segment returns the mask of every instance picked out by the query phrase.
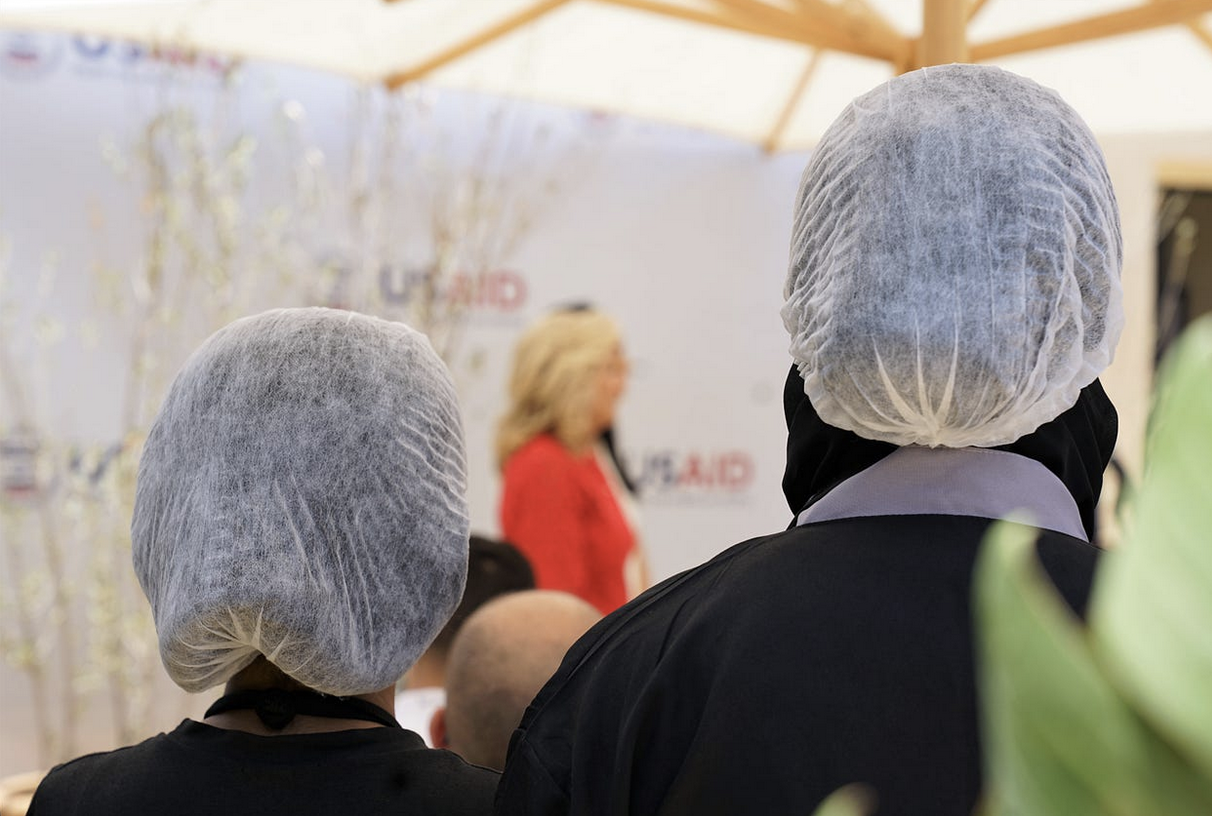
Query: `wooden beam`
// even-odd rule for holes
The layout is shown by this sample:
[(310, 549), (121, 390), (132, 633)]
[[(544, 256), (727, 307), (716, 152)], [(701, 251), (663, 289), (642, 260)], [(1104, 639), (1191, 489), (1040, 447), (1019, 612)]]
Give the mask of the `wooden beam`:
[(1189, 21), (1186, 25), (1189, 30), (1210, 50), (1212, 50), (1212, 31), (1200, 21)]
[(724, 10), (708, 12), (655, 0), (597, 0), (599, 3), (621, 7), (689, 22), (800, 44), (805, 44), (801, 33), (739, 17)]
[(794, 19), (790, 25), (784, 17), (759, 19), (734, 12), (723, 6), (714, 11), (704, 11), (659, 0), (595, 0), (597, 2), (701, 24), (732, 31), (815, 47), (839, 51), (877, 59), (887, 59), (886, 55), (874, 47), (829, 30), (811, 28), (801, 19)]
[(970, 23), (979, 13), (990, 0), (971, 0), (967, 14), (967, 21)]
[[(866, 0), (842, 0), (842, 7), (852, 14), (860, 16), (866, 20), (868, 24), (883, 32), (885, 36), (903, 43), (907, 43), (907, 38), (884, 14), (874, 7)], [(812, 0), (799, 0), (802, 5), (810, 3)]]
[[(1200, 19), (1194, 19), (1186, 22), (1185, 25), (1205, 46), (1212, 50), (1212, 32)], [(1166, 0), (1149, 0), (1154, 3), (1164, 2)]]
[(909, 51), (906, 57), (902, 60), (893, 64), (893, 72), (898, 75), (914, 70), (920, 66), (917, 59), (917, 55), (920, 49), (920, 37), (909, 38)]
[(417, 80), (481, 47), (501, 38), (547, 14), (571, 0), (543, 0), (527, 8), (430, 58), (416, 66), (393, 74), (386, 78), (385, 84), (388, 89), (394, 90), (404, 85)]
[(1157, 165), (1157, 178), (1160, 186), (1186, 190), (1203, 190), (1212, 192), (1212, 162), (1202, 161), (1163, 161)]
[(923, 26), (916, 59), (918, 67), (967, 61), (966, 25), (968, 9), (968, 0), (925, 0), (923, 8)]
[(1186, 23), (1206, 13), (1212, 12), (1212, 0), (1161, 0), (1127, 9), (973, 45), (969, 48), (972, 62), (986, 61), (1021, 53), (1101, 39), (1166, 26)]
[(854, 18), (837, 7), (819, 0), (799, 0), (800, 9), (823, 7), (824, 11), (818, 14), (816, 10), (805, 10), (799, 13), (771, 5), (761, 0), (710, 0), (713, 4), (740, 19), (771, 27), (799, 33), (806, 44), (887, 60), (894, 59), (901, 45), (899, 41), (890, 41), (869, 30), (854, 25)]
[(770, 132), (763, 143), (763, 150), (768, 153), (772, 153), (777, 149), (783, 134), (802, 98), (819, 64), (822, 53), (821, 49), (815, 49), (811, 55), (808, 62), (793, 88), (784, 107)]
[(797, 5), (801, 12), (801, 16), (812, 21), (817, 25), (823, 25), (864, 42), (869, 42), (881, 48), (892, 62), (905, 58), (909, 51), (909, 40), (881, 14), (863, 0), (849, 0), (840, 6), (824, 0), (797, 0)]
[(793, 30), (806, 29), (811, 21), (807, 21), (802, 17), (784, 8), (772, 6), (758, 0), (709, 0), (711, 4), (737, 18), (750, 20), (756, 23), (772, 27), (786, 27)]

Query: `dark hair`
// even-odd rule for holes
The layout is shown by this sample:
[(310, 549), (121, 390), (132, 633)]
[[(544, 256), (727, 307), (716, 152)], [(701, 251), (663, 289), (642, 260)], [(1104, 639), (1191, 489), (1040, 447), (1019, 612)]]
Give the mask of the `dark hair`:
[(432, 644), (430, 648), (444, 653), (448, 650), (456, 634), (468, 617), (484, 604), (498, 596), (513, 592), (534, 589), (536, 585), (532, 567), (524, 555), (510, 543), (474, 534), (470, 536), (466, 587), (458, 607)]

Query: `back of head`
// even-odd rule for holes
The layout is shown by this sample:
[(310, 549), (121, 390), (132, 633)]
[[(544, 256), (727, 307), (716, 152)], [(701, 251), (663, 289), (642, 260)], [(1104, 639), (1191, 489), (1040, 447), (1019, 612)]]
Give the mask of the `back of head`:
[(826, 133), (805, 170), (797, 201), (783, 317), (809, 400), (825, 422), (867, 438), (902, 445), (991, 447), (1011, 442), (1061, 414), (1110, 361), (1124, 320), (1119, 279), (1122, 250), (1117, 206), (1100, 149), (1079, 116), (1055, 92), (992, 66), (951, 65), (927, 68), (898, 77), (854, 101)]
[(456, 635), (471, 615), (482, 606), (496, 597), (509, 593), (535, 589), (535, 581), (532, 567), (524, 555), (510, 543), (487, 538), (479, 535), (471, 535), (469, 543), (468, 564), (466, 586), (457, 608), (432, 644), (432, 649), (442, 653), (448, 652)]
[(309, 688), (336, 695), (364, 694), (391, 686), (432, 640), (457, 604), (465, 579), (468, 527), (461, 420), (450, 376), (424, 336), (405, 326), (350, 312), (287, 308), (236, 321), (206, 340), (180, 371), (150, 431), (140, 465), (132, 530), (134, 567), (154, 613), (162, 658), (170, 676), (186, 691), (200, 691), (225, 681), (262, 655), (286, 674)]
[(472, 763), (498, 769), (503, 768), (509, 740), (531, 700), (559, 666), (567, 649), (601, 617), (595, 607), (572, 595), (556, 591), (540, 590), (509, 594), (487, 604), (471, 616), (454, 641), (447, 669), (446, 731), (450, 747)]
[(541, 319), (528, 328), (516, 346), (509, 385), (509, 406), (498, 427), (497, 446), (498, 464), (502, 465), (514, 451), (538, 434), (552, 433), (567, 447), (574, 449), (591, 443), (596, 435), (591, 408), (595, 395), (593, 386), (598, 369), (619, 345), (620, 334), (613, 321), (604, 314), (588, 309), (558, 311)]

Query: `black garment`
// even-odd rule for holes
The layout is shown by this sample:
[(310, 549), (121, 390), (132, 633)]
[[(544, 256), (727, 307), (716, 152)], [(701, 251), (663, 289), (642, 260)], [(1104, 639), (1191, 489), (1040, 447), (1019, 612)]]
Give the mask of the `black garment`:
[[(710, 562), (666, 581), (603, 620), (576, 644), (528, 710), (514, 738), (496, 802), (496, 814), (807, 814), (839, 786), (866, 782), (878, 796), (878, 816), (971, 816), (981, 787), (971, 596), (972, 567), (990, 520), (968, 516), (914, 515), (841, 519), (815, 523), (737, 545)], [(1085, 527), (1090, 531), (1103, 471), (1114, 445), (1117, 416), (1097, 381), (1085, 389), (1072, 409), (1004, 450), (1037, 460), (1058, 477), (1076, 501)], [(790, 437), (784, 491), (795, 514), (896, 449), (823, 424), (803, 394), (803, 383), (793, 368), (784, 398)], [(1077, 538), (1045, 530), (1037, 548), (1046, 571), (1075, 612), (1084, 610), (1099, 550)]]
[[(1064, 483), (1076, 502), (1089, 540), (1096, 543), (1095, 509), (1101, 490), (1103, 475), (1110, 462), (1117, 438), (1118, 420), (1116, 411), (1097, 378), (1080, 392), (1074, 406), (1026, 436), (995, 449), (1022, 455), (1041, 463)], [(840, 483), (879, 461), (897, 448), (893, 444), (861, 438), (852, 432), (827, 425), (818, 415), (804, 392), (804, 382), (793, 364), (785, 384), (784, 411), (788, 429), (787, 460), (782, 486), (790, 508), (796, 516)]]
[(498, 777), (495, 772), (468, 764), (448, 751), (427, 749), (418, 735), (395, 727), (267, 737), (214, 727), (186, 719), (176, 730), (119, 750), (85, 756), (55, 768), (39, 786), (29, 812), (30, 816), (169, 814), (216, 814), (265, 816), (319, 814), (432, 814), (476, 816), (489, 813)]
[[(809, 814), (832, 790), (859, 781), (876, 790), (880, 816), (970, 816), (981, 788), (970, 593), (973, 563), (989, 521), (975, 517), (901, 516), (846, 519), (812, 524), (735, 546), (714, 560), (659, 585), (599, 623), (570, 650), (558, 672), (537, 696), (515, 734), (497, 798), (496, 814), (764, 814)], [(1085, 606), (1097, 549), (1073, 537), (1044, 531), (1039, 544), (1040, 560), (1069, 603), (1078, 611)]]

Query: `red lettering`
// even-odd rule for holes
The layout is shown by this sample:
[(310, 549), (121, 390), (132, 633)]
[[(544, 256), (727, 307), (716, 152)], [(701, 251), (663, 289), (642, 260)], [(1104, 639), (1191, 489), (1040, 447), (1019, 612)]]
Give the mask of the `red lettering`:
[(677, 487), (685, 489), (708, 489), (717, 488), (733, 492), (742, 491), (751, 485), (754, 475), (755, 467), (752, 459), (748, 453), (743, 451), (728, 451), (708, 456), (695, 453), (687, 453), (679, 466), (676, 482)]
[(737, 491), (748, 487), (752, 481), (755, 469), (751, 457), (744, 451), (733, 451), (720, 456), (720, 483), (730, 490)]
[(693, 453), (688, 455), (678, 481), (680, 487), (711, 487), (714, 481), (711, 473), (705, 468), (701, 459), (698, 455)]
[(449, 305), (454, 306), (470, 307), (474, 301), (473, 284), (467, 275), (461, 273), (453, 276), (445, 298)]
[(494, 301), (498, 309), (502, 311), (515, 311), (523, 305), (526, 299), (527, 291), (526, 283), (522, 276), (512, 271), (500, 271), (495, 274), (494, 291)]

